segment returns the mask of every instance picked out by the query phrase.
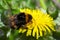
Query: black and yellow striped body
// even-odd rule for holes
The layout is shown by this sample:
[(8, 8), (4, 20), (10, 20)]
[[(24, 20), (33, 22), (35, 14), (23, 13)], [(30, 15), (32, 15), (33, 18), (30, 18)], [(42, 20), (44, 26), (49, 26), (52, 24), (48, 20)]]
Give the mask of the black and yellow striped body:
[(29, 23), (32, 19), (32, 16), (28, 14), (22, 13), (20, 13), (11, 17), (10, 18), (10, 24), (11, 28), (16, 29), (14, 28), (19, 29), (21, 27), (22, 27), (26, 28), (25, 24)]

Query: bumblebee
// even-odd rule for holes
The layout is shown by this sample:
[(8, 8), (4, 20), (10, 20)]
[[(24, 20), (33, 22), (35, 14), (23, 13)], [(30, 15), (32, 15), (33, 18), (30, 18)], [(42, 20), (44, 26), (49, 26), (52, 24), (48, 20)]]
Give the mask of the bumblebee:
[(30, 22), (31, 22), (32, 18), (33, 17), (29, 14), (24, 13), (20, 13), (15, 15), (14, 15), (9, 18), (10, 21), (9, 24), (12, 29), (18, 29), (22, 27), (23, 28), (27, 28), (25, 25)]

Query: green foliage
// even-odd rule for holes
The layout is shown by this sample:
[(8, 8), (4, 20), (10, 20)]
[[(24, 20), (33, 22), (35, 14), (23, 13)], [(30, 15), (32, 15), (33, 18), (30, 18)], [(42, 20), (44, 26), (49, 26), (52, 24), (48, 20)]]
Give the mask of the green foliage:
[(56, 39), (60, 39), (60, 32), (56, 31), (57, 32), (53, 32), (53, 37)]
[[(56, 28), (58, 27), (59, 28), (60, 27), (60, 7), (58, 6), (59, 4), (57, 4), (52, 0), (37, 0), (39, 1), (35, 0), (0, 0), (0, 16), (1, 14), (0, 19), (0, 40), (51, 40), (60, 39), (60, 32), (58, 32), (57, 31), (55, 32), (51, 32), (55, 35), (47, 35), (43, 37), (38, 38), (40, 39), (35, 39), (35, 38), (31, 36), (27, 37), (25, 34), (24, 32), (24, 34), (18, 33), (18, 30), (10, 30), (10, 28), (8, 24), (9, 20), (9, 17), (15, 14), (18, 14), (19, 12), (20, 7), (21, 8), (25, 8), (36, 9), (37, 6), (39, 9), (41, 8), (45, 10), (46, 10), (47, 13), (52, 17), (53, 17), (53, 18), (57, 25)], [(58, 2), (56, 1), (58, 3), (59, 2), (60, 2), (60, 0), (58, 0)], [(59, 30), (59, 31), (60, 31), (60, 28)], [(58, 22), (59, 22), (59, 23), (58, 24)], [(57, 30), (59, 29), (56, 29)]]

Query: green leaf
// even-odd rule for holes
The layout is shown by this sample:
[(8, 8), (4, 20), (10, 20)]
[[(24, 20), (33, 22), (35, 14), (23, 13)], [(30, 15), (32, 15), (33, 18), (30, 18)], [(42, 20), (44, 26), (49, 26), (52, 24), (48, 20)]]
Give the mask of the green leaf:
[(51, 18), (52, 16), (54, 20), (58, 17), (58, 9), (57, 9), (54, 7), (50, 7), (47, 9), (47, 13), (50, 14)]
[(46, 11), (47, 7), (45, 3), (44, 0), (39, 0), (40, 2), (40, 6), (44, 9), (45, 9)]
[(12, 14), (14, 15), (15, 14), (19, 14), (20, 12), (20, 10), (18, 9), (12, 9)]
[[(0, 37), (0, 40), (8, 40), (8, 38), (7, 38), (6, 34), (7, 34), (8, 30), (10, 29), (8, 27), (1, 27), (0, 30), (2, 30), (3, 33), (3, 36)], [(1, 32), (1, 31), (0, 32)]]
[(35, 9), (36, 7), (36, 0), (34, 1), (29, 0), (31, 1), (28, 7), (32, 8), (30, 9)]
[(58, 40), (59, 38), (60, 40), (60, 32), (56, 31), (52, 33), (54, 34), (52, 35), (54, 38)]

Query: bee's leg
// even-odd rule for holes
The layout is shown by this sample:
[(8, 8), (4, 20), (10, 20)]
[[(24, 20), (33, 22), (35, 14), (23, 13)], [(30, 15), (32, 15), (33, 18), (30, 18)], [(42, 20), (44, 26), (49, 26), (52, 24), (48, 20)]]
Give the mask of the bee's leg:
[(27, 29), (29, 29), (25, 26), (27, 25), (22, 25), (22, 28)]

